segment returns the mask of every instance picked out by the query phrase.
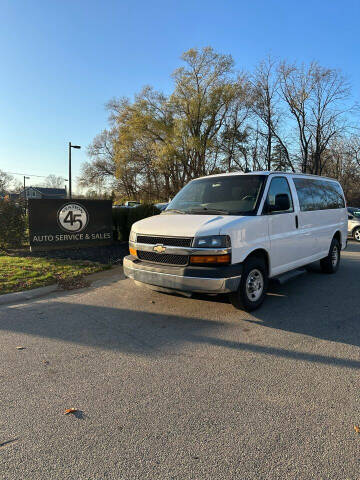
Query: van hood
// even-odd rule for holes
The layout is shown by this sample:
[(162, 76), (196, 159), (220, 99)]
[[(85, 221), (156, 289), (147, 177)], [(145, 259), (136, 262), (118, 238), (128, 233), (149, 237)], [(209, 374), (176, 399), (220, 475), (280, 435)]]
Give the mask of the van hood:
[(142, 234), (158, 236), (171, 236), (188, 237), (212, 235), (219, 235), (224, 226), (236, 219), (238, 220), (243, 217), (226, 215), (217, 215), (165, 214), (161, 214), (141, 220), (132, 225), (132, 230), (137, 234)]

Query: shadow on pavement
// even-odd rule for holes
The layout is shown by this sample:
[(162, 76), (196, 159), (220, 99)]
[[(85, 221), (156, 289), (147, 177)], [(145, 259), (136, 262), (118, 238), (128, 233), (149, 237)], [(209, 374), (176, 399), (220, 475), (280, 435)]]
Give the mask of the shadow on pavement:
[[(324, 340), (343, 343), (360, 347), (360, 245), (351, 242), (343, 255), (339, 271), (334, 275), (325, 274), (321, 272), (319, 262), (312, 264), (308, 269), (308, 273), (296, 278), (283, 285), (270, 281), (268, 294), (265, 302), (261, 308), (244, 320), (249, 323), (253, 323), (271, 328), (305, 335)], [(226, 295), (220, 295), (216, 298), (203, 295), (196, 295), (190, 301), (206, 301), (226, 304), (230, 301)]]
[[(237, 332), (237, 339), (242, 330), (232, 323), (224, 323), (212, 320), (200, 319), (130, 310), (68, 303), (54, 302), (48, 315), (37, 315), (32, 312), (20, 318), (16, 309), (7, 309), (6, 318), (0, 316), (0, 331), (9, 331), (103, 349), (107, 349), (140, 355), (182, 355), (181, 348), (184, 344), (203, 344), (223, 348), (291, 359), (349, 368), (360, 368), (360, 361), (302, 352), (247, 342), (244, 334), (244, 341), (226, 339), (218, 335), (219, 327)], [(278, 316), (272, 317), (268, 314), (261, 316), (267, 318), (265, 326), (290, 331), (319, 336), (321, 327), (313, 320), (300, 323), (289, 317), (282, 326)], [(324, 337), (341, 342), (345, 342), (348, 329), (346, 322), (340, 331), (329, 324)], [(359, 345), (359, 333), (355, 333), (350, 343)], [(255, 317), (244, 320), (250, 322), (258, 322), (260, 317)], [(54, 312), (61, 312), (60, 316)]]
[[(239, 324), (237, 324), (236, 309), (233, 315), (230, 306), (221, 304), (225, 298), (205, 297), (186, 299), (187, 302), (198, 302), (207, 299), (204, 303), (204, 318), (191, 318), (168, 312), (153, 312), (75, 303), (68, 301), (50, 301), (44, 306), (29, 304), (16, 308), (5, 308), (0, 310), (0, 331), (16, 332), (88, 346), (143, 355), (182, 355), (181, 347), (186, 344), (204, 344), (232, 350), (251, 352), (272, 356), (350, 368), (360, 368), (360, 360), (333, 357), (314, 353), (306, 353), (268, 345), (250, 343), (243, 331), (244, 322), (254, 323), (268, 328), (305, 335), (313, 338), (357, 346), (360, 346), (360, 288), (359, 284), (360, 262), (354, 262), (352, 258), (344, 258), (339, 272), (335, 275), (321, 275), (310, 273), (282, 286), (272, 285), (266, 302), (263, 307), (252, 315), (239, 314)], [(208, 301), (213, 303), (214, 310), (218, 309), (216, 318), (221, 318), (222, 309), (227, 310), (223, 321), (213, 320)], [(179, 309), (177, 304), (178, 300), (175, 296), (172, 300), (175, 309)], [(227, 332), (231, 338), (222, 338)]]

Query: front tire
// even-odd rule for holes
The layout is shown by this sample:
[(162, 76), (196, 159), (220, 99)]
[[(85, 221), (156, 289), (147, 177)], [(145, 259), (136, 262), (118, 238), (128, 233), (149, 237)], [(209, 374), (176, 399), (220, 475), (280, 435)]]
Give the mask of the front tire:
[(329, 251), (328, 256), (321, 260), (320, 262), (321, 270), (325, 273), (333, 274), (334, 273), (338, 270), (340, 262), (340, 245), (337, 239), (333, 237)]
[(260, 307), (263, 302), (264, 301), (268, 285), (268, 275), (266, 266), (263, 259), (254, 257), (245, 261), (239, 287), (237, 291), (233, 292), (229, 295), (230, 301), (234, 307), (250, 312)]
[(360, 227), (356, 227), (353, 232), (353, 237), (355, 241), (360, 242)]

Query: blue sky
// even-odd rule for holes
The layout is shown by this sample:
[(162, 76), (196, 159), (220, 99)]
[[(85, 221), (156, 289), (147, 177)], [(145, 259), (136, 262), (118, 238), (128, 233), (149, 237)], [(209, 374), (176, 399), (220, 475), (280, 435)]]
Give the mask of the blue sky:
[[(238, 69), (250, 69), (267, 53), (290, 60), (304, 61), (317, 60), (323, 65), (342, 69), (352, 83), (355, 100), (360, 101), (360, 37), (359, 33), (360, 5), (359, 0), (345, 0), (341, 2), (333, 0), (256, 0), (248, 1), (236, 0), (217, 2), (210, 0), (124, 1), (96, 0), (0, 0), (0, 170), (38, 175), (56, 174), (67, 178), (67, 141), (78, 143), (85, 148), (73, 152), (74, 176), (78, 175), (80, 163), (86, 159), (86, 147), (97, 133), (106, 127), (107, 115), (103, 106), (112, 96), (131, 96), (147, 83), (167, 92), (172, 88), (170, 74), (180, 63), (179, 58), (182, 52), (192, 47), (212, 46), (221, 53), (232, 53)], [(38, 180), (34, 177), (28, 182), (35, 184)]]

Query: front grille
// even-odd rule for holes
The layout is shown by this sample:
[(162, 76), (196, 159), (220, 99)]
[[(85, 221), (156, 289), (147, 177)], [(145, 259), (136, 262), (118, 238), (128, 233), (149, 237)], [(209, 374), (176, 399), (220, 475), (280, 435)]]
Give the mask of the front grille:
[(192, 243), (192, 238), (176, 237), (148, 236), (150, 235), (138, 235), (136, 240), (138, 243), (149, 244), (154, 244), (152, 245), (161, 244), (167, 246), (186, 247), (190, 247)]
[(184, 266), (188, 264), (188, 256), (183, 255), (169, 254), (159, 254), (154, 252), (142, 251), (137, 250), (137, 255), (140, 260), (156, 263), (172, 265), (177, 265)]

